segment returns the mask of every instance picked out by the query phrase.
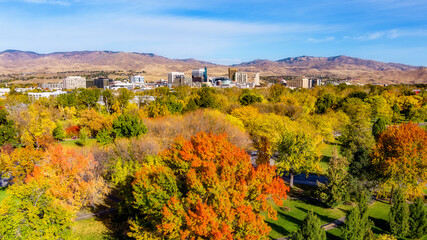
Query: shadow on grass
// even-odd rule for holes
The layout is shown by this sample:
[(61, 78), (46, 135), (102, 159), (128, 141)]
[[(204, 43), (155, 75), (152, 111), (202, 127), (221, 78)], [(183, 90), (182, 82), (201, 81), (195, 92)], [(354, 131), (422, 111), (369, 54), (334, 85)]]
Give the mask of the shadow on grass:
[(120, 196), (120, 190), (116, 189), (113, 189), (103, 204), (98, 205), (91, 211), (94, 213), (105, 212), (109, 213), (95, 215), (96, 220), (101, 222), (108, 230), (108, 232), (104, 234), (104, 239), (113, 240), (128, 240), (133, 238), (128, 237), (127, 234), (130, 230), (128, 220), (128, 216), (125, 214), (120, 214), (120, 199), (116, 196)]
[(373, 233), (378, 234), (383, 234), (389, 232), (389, 225), (387, 221), (386, 220), (372, 217), (369, 217), (374, 223), (375, 226), (372, 229)]
[(334, 235), (327, 231), (326, 230), (326, 235), (328, 240), (343, 240), (339, 237)]
[[(325, 215), (320, 214), (316, 212), (315, 211), (315, 216), (316, 214), (318, 218), (322, 221), (328, 223), (332, 222), (336, 220), (337, 220), (337, 219), (329, 217)], [(298, 209), (305, 212), (306, 213), (308, 213), (309, 209), (302, 208), (300, 207), (295, 207)]]
[[(271, 228), (272, 230), (276, 231), (276, 232), (281, 234), (283, 236), (287, 236), (291, 233), (289, 231), (284, 228), (284, 227), (279, 225), (275, 223), (268, 222), (268, 224)], [(273, 238), (269, 237), (272, 239), (275, 239)]]

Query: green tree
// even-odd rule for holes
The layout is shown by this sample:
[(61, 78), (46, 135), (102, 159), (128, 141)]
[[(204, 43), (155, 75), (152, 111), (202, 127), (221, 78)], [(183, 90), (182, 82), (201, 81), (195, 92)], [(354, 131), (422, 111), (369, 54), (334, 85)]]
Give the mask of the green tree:
[(347, 171), (348, 163), (346, 159), (342, 157), (339, 157), (336, 148), (333, 149), (332, 157), (330, 160), (327, 172), (327, 176), (329, 181), (327, 185), (318, 182), (318, 184), (322, 190), (322, 194), (321, 195), (328, 207), (334, 208), (339, 205), (343, 203), (347, 199), (348, 195), (348, 175)]
[(355, 153), (353, 155), (353, 159), (349, 166), (349, 173), (354, 177), (360, 180), (360, 181), (364, 181), (375, 178), (373, 176), (374, 171), (373, 171), (369, 149), (362, 147), (357, 149)]
[(293, 187), (293, 178), (295, 174), (304, 173), (316, 172), (320, 171), (319, 163), (320, 159), (318, 152), (317, 152), (315, 144), (311, 136), (306, 133), (301, 131), (297, 132), (288, 131), (281, 134), (280, 139), (278, 144), (278, 148), (279, 156), (277, 160), (277, 165), (279, 170), (288, 172), (290, 175), (290, 187)]
[(299, 229), (296, 232), (292, 234), (291, 239), (294, 240), (326, 240), (326, 233), (324, 229), (322, 229), (320, 219), (310, 210), (307, 215)]
[(409, 231), (409, 208), (403, 192), (400, 188), (392, 192), (392, 204), (390, 210), (390, 229), (393, 234), (394, 235), (400, 237), (405, 237), (408, 235)]
[(242, 93), (239, 98), (239, 100), (240, 104), (244, 106), (251, 105), (257, 102), (262, 102), (263, 98), (262, 96), (251, 91), (246, 89), (245, 88), (242, 92)]
[(132, 98), (133, 100), (134, 95), (133, 92), (125, 88), (121, 88), (117, 91), (119, 91), (119, 96), (118, 94), (117, 101), (118, 101), (120, 105), (120, 109), (123, 110), (127, 105)]
[(111, 113), (112, 109), (112, 107), (114, 104), (116, 100), (115, 101), (115, 97), (111, 91), (111, 90), (106, 89), (108, 90), (101, 91), (103, 92), (101, 94), (102, 100), (108, 113)]
[(1, 202), (0, 207), (0, 239), (70, 239), (71, 231), (71, 227), (73, 223), (72, 219), (75, 215), (75, 213), (59, 202), (48, 193), (48, 186), (43, 182), (38, 181), (25, 184), (16, 184), (8, 188), (8, 197)]
[(116, 137), (128, 137), (126, 138), (134, 137), (138, 136), (147, 132), (147, 129), (143, 122), (136, 116), (130, 115), (124, 114), (126, 115), (120, 115), (117, 119), (113, 120), (113, 133), (114, 131)]
[(220, 104), (217, 101), (215, 97), (215, 91), (213, 88), (207, 87), (202, 87), (198, 92), (199, 97), (197, 105), (202, 108), (210, 108), (214, 109), (218, 108)]
[(420, 238), (426, 234), (427, 232), (427, 212), (425, 207), (424, 206), (424, 202), (422, 197), (417, 197), (414, 203), (410, 205), (410, 216), (409, 220), (410, 224), (410, 236), (413, 238)]
[(99, 89), (82, 89), (78, 94), (78, 99), (80, 103), (86, 105), (88, 109), (89, 109), (94, 106), (95, 106), (100, 97), (101, 93)]
[(86, 146), (88, 143), (88, 139), (90, 134), (90, 130), (85, 127), (84, 127), (80, 129), (79, 134), (79, 140), (75, 143), (81, 146)]
[(357, 205), (346, 214), (346, 218), (345, 225), (342, 231), (342, 236), (343, 240), (368, 240), (375, 239), (371, 229), (373, 226), (373, 222), (369, 218), (367, 213), (368, 205), (367, 200), (367, 196), (363, 190), (359, 196)]
[(372, 128), (372, 133), (376, 140), (377, 138), (378, 140), (379, 135), (386, 129), (387, 125), (386, 121), (382, 118), (381, 117), (377, 119)]
[(315, 105), (316, 109), (316, 113), (322, 114), (327, 112), (327, 110), (333, 108), (336, 104), (336, 99), (334, 95), (328, 93), (322, 96), (317, 99)]
[(64, 130), (63, 127), (62, 123), (59, 121), (57, 121), (56, 126), (55, 130), (54, 128), (52, 135), (53, 134), (54, 139), (58, 140), (62, 140), (66, 138), (66, 135)]
[(113, 142), (114, 140), (114, 139), (111, 135), (111, 131), (106, 129), (105, 129), (101, 131), (96, 135), (97, 142), (98, 142), (102, 145), (106, 145)]
[(5, 110), (7, 109), (0, 107), (0, 146), (5, 144), (8, 143), (14, 143), (16, 139), (16, 129), (13, 120), (10, 120), (6, 117), (10, 114)]

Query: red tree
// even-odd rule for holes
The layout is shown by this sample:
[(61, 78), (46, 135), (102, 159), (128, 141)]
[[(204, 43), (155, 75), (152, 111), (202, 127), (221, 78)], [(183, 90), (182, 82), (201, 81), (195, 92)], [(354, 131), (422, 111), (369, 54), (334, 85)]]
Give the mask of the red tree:
[(215, 135), (203, 133), (199, 133), (188, 141), (181, 138), (177, 139), (171, 148), (160, 153), (161, 161), (145, 165), (142, 171), (136, 174), (136, 178), (133, 184), (135, 201), (134, 206), (140, 210), (140, 219), (132, 223), (133, 232), (129, 234), (138, 239), (157, 236), (161, 238), (176, 239), (195, 239), (199, 238), (208, 239), (266, 239), (270, 229), (265, 222), (261, 212), (267, 212), (269, 217), (275, 218), (276, 212), (267, 199), (271, 198), (276, 204), (281, 205), (287, 194), (288, 188), (280, 177), (276, 176), (275, 168), (266, 164), (260, 165), (256, 170), (252, 167), (249, 156), (241, 149), (228, 142), (225, 135)]

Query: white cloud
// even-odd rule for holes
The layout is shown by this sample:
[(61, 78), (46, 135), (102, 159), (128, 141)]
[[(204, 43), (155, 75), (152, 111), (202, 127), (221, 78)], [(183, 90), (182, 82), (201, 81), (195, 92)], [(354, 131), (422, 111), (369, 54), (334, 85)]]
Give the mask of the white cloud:
[(335, 40), (335, 37), (331, 36), (330, 37), (320, 38), (308, 38), (307, 41), (312, 43), (316, 43), (329, 42)]

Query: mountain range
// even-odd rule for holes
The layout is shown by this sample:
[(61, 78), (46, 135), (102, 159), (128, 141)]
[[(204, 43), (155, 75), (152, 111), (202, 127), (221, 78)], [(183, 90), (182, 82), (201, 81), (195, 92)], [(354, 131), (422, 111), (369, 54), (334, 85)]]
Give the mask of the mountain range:
[[(71, 71), (127, 71), (131, 70), (140, 72), (145, 71), (144, 75), (148, 81), (153, 81), (167, 78), (167, 73), (173, 71), (184, 72), (190, 75), (192, 69), (207, 66), (209, 76), (226, 76), (228, 66), (192, 59), (171, 59), (150, 53), (99, 51), (86, 51), (60, 52), (45, 54), (40, 54), (35, 52), (14, 50), (7, 50), (0, 53), (0, 74), (29, 73), (51, 73)], [(298, 75), (323, 75), (357, 78), (359, 82), (394, 83), (427, 83), (427, 67), (414, 66), (396, 63), (386, 63), (345, 56), (323, 57), (300, 56), (273, 61), (260, 59), (231, 66), (238, 67), (240, 71), (251, 73), (259, 72), (263, 76)]]

